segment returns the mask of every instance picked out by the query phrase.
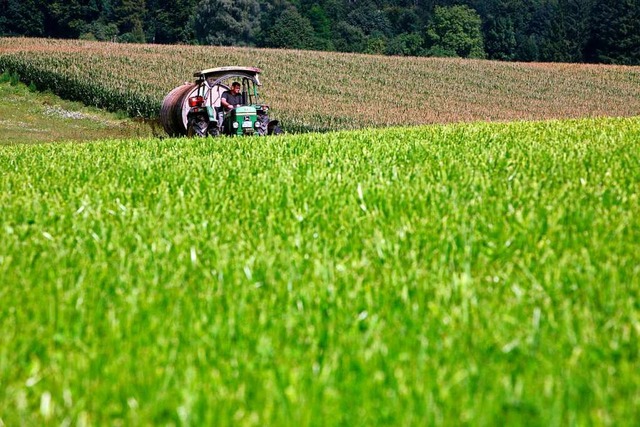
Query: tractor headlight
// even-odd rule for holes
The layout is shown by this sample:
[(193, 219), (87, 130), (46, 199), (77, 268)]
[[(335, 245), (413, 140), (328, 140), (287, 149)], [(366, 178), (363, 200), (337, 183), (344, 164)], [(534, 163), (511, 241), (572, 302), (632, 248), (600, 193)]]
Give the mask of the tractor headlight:
[(233, 122), (232, 127), (235, 129), (237, 129), (239, 125), (238, 124), (237, 122)]
[(260, 127), (260, 123), (261, 122), (257, 121), (254, 123), (254, 127), (258, 128)]

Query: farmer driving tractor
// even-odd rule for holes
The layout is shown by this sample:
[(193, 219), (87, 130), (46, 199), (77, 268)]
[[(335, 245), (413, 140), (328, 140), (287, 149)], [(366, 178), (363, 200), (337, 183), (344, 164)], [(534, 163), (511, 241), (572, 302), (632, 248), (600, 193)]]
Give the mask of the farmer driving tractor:
[(257, 89), (261, 84), (259, 78), (260, 68), (231, 66), (207, 69), (194, 73), (195, 83), (187, 83), (173, 89), (163, 100), (161, 112), (161, 120), (166, 131), (172, 136), (211, 136), (226, 135), (230, 136), (269, 135), (277, 135), (283, 133), (278, 120), (272, 120), (269, 116), (269, 106), (262, 102)]
[(234, 81), (231, 86), (231, 89), (223, 93), (221, 99), (221, 103), (227, 112), (239, 106), (243, 105), (243, 97), (240, 92), (241, 88), (240, 82)]

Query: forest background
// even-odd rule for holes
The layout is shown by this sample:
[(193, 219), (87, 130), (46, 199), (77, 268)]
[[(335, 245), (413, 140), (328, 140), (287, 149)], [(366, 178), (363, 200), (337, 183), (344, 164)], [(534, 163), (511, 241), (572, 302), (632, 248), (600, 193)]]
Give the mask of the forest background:
[(0, 35), (84, 39), (136, 43), (221, 45), (284, 48), (411, 56), (451, 56), (512, 61), (583, 62), (640, 65), (640, 0), (52, 0), (0, 0)]

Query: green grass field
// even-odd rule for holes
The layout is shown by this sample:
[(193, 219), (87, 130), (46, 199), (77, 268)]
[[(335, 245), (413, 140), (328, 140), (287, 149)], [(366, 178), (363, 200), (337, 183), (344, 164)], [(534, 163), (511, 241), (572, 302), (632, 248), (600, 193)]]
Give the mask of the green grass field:
[(348, 425), (633, 425), (640, 417), (640, 118), (501, 124), (473, 124), (299, 135), (259, 139), (171, 139), (109, 140), (88, 144), (0, 145), (0, 425)]

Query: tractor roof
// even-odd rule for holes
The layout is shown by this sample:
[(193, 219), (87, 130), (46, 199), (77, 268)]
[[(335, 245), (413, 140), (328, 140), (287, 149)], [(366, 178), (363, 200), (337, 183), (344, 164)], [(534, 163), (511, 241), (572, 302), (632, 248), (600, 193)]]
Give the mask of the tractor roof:
[(227, 67), (222, 67), (207, 69), (194, 73), (194, 77), (219, 77), (230, 74), (246, 75), (250, 77), (256, 77), (260, 72), (261, 74), (261, 69), (254, 67), (225, 66)]

